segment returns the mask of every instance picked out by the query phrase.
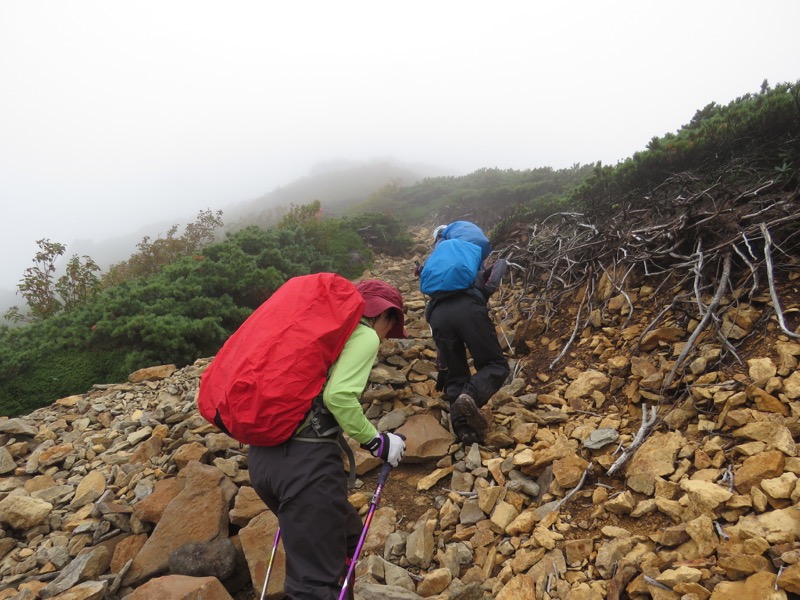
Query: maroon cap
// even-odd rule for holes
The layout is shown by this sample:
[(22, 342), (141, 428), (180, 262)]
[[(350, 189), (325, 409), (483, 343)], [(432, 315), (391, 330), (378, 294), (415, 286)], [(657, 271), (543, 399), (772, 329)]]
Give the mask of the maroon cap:
[(396, 319), (387, 337), (402, 338), (407, 338), (404, 325), (403, 298), (398, 289), (385, 281), (374, 279), (358, 282), (355, 286), (366, 302), (364, 316), (369, 318), (378, 316), (387, 309), (393, 309)]

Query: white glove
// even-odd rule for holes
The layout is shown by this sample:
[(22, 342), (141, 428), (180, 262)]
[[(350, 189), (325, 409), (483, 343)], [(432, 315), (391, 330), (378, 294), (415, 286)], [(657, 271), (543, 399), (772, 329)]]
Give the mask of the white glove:
[(387, 432), (382, 432), (366, 444), (362, 444), (362, 447), (368, 450), (372, 455), (390, 463), (393, 467), (397, 467), (404, 455), (406, 446), (404, 436)]

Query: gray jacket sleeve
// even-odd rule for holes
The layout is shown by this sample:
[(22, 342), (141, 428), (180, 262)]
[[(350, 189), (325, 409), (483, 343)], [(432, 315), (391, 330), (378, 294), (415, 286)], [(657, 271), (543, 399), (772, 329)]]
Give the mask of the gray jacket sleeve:
[(504, 259), (498, 259), (489, 267), (478, 273), (474, 283), (475, 287), (479, 289), (488, 302), (489, 297), (497, 291), (501, 285), (502, 279), (507, 267), (507, 261)]
[(507, 268), (507, 261), (504, 259), (499, 259), (494, 262), (492, 266), (484, 272), (486, 274), (485, 279), (485, 288), (490, 295), (497, 291), (501, 285), (502, 279)]

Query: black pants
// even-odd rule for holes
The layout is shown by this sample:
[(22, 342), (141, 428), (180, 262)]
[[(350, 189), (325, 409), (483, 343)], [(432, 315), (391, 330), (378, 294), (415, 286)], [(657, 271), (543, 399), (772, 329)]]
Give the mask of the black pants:
[[(314, 443), (291, 440), (279, 447), (249, 447), (248, 464), (251, 483), (258, 495), (278, 518), (286, 557), (286, 573), (285, 592), (289, 598), (297, 600), (326, 600), (337, 599), (341, 589), (340, 578), (344, 573), (346, 558), (355, 552), (363, 527), (362, 520), (347, 498), (347, 483), (338, 443)], [(267, 544), (264, 552), (270, 552)]]
[[(443, 392), (451, 403), (463, 392), (473, 397), (479, 407), (483, 407), (504, 383), (510, 372), (509, 366), (498, 341), (496, 331), (485, 302), (475, 293), (465, 292), (435, 300), (427, 315), (435, 343), (448, 370)], [(475, 373), (471, 374), (467, 353), (472, 357)], [(455, 425), (459, 417), (451, 413), (451, 420)]]

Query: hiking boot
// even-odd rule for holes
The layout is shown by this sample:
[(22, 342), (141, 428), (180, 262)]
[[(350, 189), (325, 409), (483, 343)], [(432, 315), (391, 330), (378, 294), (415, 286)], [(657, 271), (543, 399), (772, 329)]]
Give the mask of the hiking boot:
[(478, 432), (470, 430), (466, 430), (463, 434), (459, 436), (461, 442), (466, 446), (470, 446), (476, 443), (480, 444), (482, 443), (482, 439)]
[(453, 431), (457, 440), (461, 442), (468, 447), (475, 443), (483, 443), (483, 436), (468, 425), (465, 420), (460, 419), (455, 423), (453, 423)]
[(481, 410), (470, 395), (466, 394), (461, 394), (453, 404), (453, 411), (460, 415), (467, 423), (470, 428), (481, 436), (488, 429), (488, 425)]

